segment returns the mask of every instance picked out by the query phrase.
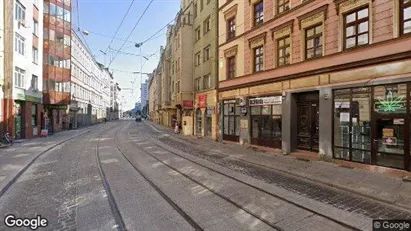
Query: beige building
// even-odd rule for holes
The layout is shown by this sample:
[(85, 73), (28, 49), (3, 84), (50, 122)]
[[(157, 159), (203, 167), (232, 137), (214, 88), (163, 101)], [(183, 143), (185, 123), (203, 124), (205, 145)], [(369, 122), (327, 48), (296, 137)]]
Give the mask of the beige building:
[(205, 136), (217, 140), (218, 128), (218, 117), (216, 113), (216, 109), (217, 95), (216, 91), (218, 79), (218, 43), (217, 39), (218, 15), (218, 0), (193, 0), (193, 19), (194, 39), (193, 43), (194, 51), (193, 75), (194, 105), (195, 110), (194, 117), (194, 134), (197, 136)]
[(154, 121), (158, 121), (158, 117), (156, 111), (155, 106), (157, 99), (157, 83), (156, 78), (155, 71), (153, 71), (153, 75), (152, 73), (149, 77), (149, 83), (148, 87), (149, 91), (149, 115), (151, 120)]

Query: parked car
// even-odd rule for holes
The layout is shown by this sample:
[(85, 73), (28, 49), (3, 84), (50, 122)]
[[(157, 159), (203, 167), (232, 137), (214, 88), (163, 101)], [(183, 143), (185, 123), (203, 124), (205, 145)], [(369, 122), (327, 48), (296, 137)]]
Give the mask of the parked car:
[(136, 115), (136, 117), (135, 121), (137, 122), (141, 122), (142, 120), (142, 119), (141, 115)]

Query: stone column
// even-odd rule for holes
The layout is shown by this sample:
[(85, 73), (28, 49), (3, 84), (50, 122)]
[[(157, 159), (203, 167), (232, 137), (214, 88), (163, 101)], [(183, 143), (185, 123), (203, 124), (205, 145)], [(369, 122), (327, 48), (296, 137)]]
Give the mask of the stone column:
[(284, 98), (283, 96), (282, 107), (282, 150), (283, 154), (287, 154), (295, 150), (297, 143), (297, 107), (295, 97), (292, 93), (288, 92)]

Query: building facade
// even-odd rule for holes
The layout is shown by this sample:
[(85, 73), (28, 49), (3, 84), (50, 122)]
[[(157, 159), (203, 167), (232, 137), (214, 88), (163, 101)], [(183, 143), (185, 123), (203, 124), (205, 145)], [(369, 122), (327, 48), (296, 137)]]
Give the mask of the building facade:
[(44, 10), (43, 17), (38, 17), (44, 19), (43, 34), (43, 54), (44, 58), (43, 69), (43, 101), (45, 110), (44, 122), (46, 127), (51, 133), (69, 128), (69, 113), (68, 106), (71, 100), (70, 84), (71, 80), (71, 39), (72, 35), (71, 24), (71, 8), (72, 10), (71, 0), (65, 0), (54, 2), (44, 1)]
[[(42, 125), (41, 114), (43, 110), (42, 97), (42, 79), (43, 57), (41, 52), (43, 49), (43, 16), (43, 1), (4, 1), (4, 6), (5, 32), (5, 40), (3, 49), (5, 54), (8, 54), (4, 64), (4, 78), (5, 82), (4, 86), (5, 100), (3, 106), (5, 113), (4, 119), (9, 122), (5, 129), (15, 139), (25, 139), (39, 136)], [(11, 57), (8, 55), (12, 53)]]
[(5, 33), (5, 22), (4, 18), (5, 6), (5, 2), (4, 0), (0, 0), (0, 136), (1, 134), (2, 136), (5, 131), (5, 127), (4, 106), (4, 91), (3, 89), (5, 85), (5, 75), (4, 68), (5, 68), (4, 64), (5, 58), (4, 59), (5, 49), (4, 45), (5, 43), (4, 39)]
[(141, 95), (140, 100), (141, 98), (141, 108), (144, 108), (146, 106), (148, 98), (148, 80), (145, 80), (141, 85)]
[(193, 42), (194, 60), (193, 66), (194, 106), (195, 109), (193, 114), (194, 120), (194, 134), (197, 136), (204, 136), (217, 140), (218, 131), (217, 126), (218, 117), (216, 113), (217, 99), (218, 67), (218, 38), (217, 34), (218, 26), (218, 0), (194, 0), (193, 15), (193, 25), (195, 38)]
[[(235, 19), (240, 13), (244, 19), (244, 33), (236, 33), (232, 41), (238, 41), (238, 46), (233, 42), (220, 43), (220, 54), (242, 49), (243, 60), (234, 59), (244, 65), (243, 75), (236, 73), (232, 76), (230, 55), (220, 59), (220, 71), (219, 94), (222, 138), (230, 140), (282, 149), (284, 153), (305, 150), (316, 153), (325, 158), (332, 158), (410, 171), (411, 160), (410, 141), (411, 47), (411, 2), (407, 0), (394, 1), (376, 0), (372, 1), (364, 0), (353, 1), (347, 0), (338, 0), (331, 2), (322, 0), (304, 1), (266, 1), (252, 0), (244, 3), (243, 10), (240, 2), (221, 2), (220, 13), (230, 14), (230, 9), (235, 9)], [(220, 17), (220, 30), (229, 32), (230, 17)], [(238, 71), (236, 61), (233, 72)]]

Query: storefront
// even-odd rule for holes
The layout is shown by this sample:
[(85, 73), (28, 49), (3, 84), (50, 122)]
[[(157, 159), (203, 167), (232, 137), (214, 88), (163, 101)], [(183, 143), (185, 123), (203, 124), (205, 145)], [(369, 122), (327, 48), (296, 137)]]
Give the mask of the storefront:
[(333, 121), (333, 154), (334, 158), (374, 165), (402, 169), (410, 171), (410, 144), (411, 140), (410, 135), (411, 130), (410, 125), (411, 116), (410, 115), (411, 83), (401, 83), (397, 84), (393, 84), (345, 89), (337, 89), (333, 91), (334, 98), (333, 107), (334, 112)]
[(237, 105), (236, 100), (226, 100), (224, 101), (223, 102), (223, 140), (225, 140), (239, 142), (240, 130), (240, 115), (241, 109), (239, 105)]
[(281, 120), (282, 108), (282, 96), (273, 96), (269, 97), (254, 98), (249, 99), (249, 103), (251, 115), (251, 144), (276, 148), (281, 148), (281, 130), (282, 124)]
[(203, 123), (201, 110), (199, 107), (196, 111), (196, 134), (197, 136), (201, 136), (202, 134), (202, 121)]
[(25, 138), (24, 133), (24, 101), (15, 101), (14, 105), (15, 113), (14, 111), (15, 129), (15, 138), (16, 140)]

